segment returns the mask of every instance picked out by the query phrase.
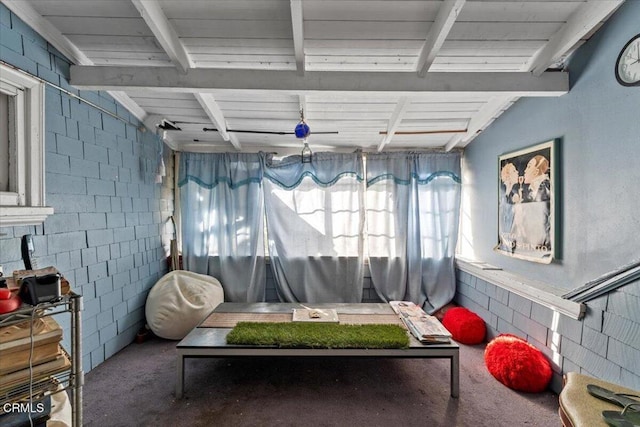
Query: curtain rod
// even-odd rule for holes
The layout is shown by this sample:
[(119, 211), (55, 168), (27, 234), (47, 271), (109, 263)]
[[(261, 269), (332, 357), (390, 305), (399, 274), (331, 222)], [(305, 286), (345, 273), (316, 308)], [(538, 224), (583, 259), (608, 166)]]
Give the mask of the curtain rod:
[(104, 108), (69, 91), (65, 89), (60, 86), (50, 82), (43, 79), (4, 61), (0, 60), (0, 64), (1, 63), (12, 69), (30, 77), (39, 81), (58, 90), (59, 90), (67, 95), (87, 104), (88, 105), (108, 115), (125, 123), (132, 124), (123, 118), (112, 112), (107, 110)]
[[(385, 150), (379, 152), (374, 149), (372, 150), (364, 150), (360, 149), (352, 150), (341, 150), (331, 151), (333, 150), (317, 151), (318, 152), (345, 153), (353, 153), (360, 152), (364, 154), (393, 153), (440, 153), (444, 154), (457, 152), (464, 153), (464, 148), (456, 147), (448, 151), (441, 149), (435, 148), (415, 149), (417, 148), (409, 149), (396, 148)], [(234, 153), (257, 154), (261, 152), (278, 155), (277, 147), (271, 147), (270, 149), (251, 151), (243, 151), (239, 152), (235, 151), (229, 151), (228, 149), (222, 148), (218, 150), (202, 151), (192, 151), (183, 149), (179, 150), (172, 150), (176, 152), (196, 153), (205, 154), (210, 153), (214, 154), (229, 153)], [(292, 147), (284, 147), (283, 149), (285, 153), (291, 152), (291, 154), (298, 153), (300, 149)]]

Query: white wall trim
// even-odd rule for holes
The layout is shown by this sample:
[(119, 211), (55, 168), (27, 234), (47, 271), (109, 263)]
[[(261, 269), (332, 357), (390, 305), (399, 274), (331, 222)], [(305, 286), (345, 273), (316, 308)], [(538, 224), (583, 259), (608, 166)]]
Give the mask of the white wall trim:
[(0, 227), (35, 225), (42, 224), (48, 216), (54, 214), (54, 209), (51, 207), (33, 207), (11, 206), (2, 206), (0, 209)]
[(10, 191), (0, 193), (0, 227), (42, 223), (46, 216), (53, 213), (53, 209), (45, 206), (45, 162), (44, 133), (44, 102), (45, 98), (44, 83), (38, 79), (31, 77), (0, 62), (0, 91), (13, 97), (13, 104), (7, 118), (9, 125), (9, 159), (1, 167), (8, 167), (10, 172)]
[(545, 283), (507, 272), (497, 267), (481, 262), (458, 258), (456, 258), (456, 267), (460, 270), (480, 278), (488, 282), (548, 308), (577, 320), (579, 320), (583, 317), (585, 310), (584, 304), (568, 300), (560, 296), (567, 291), (559, 289)]

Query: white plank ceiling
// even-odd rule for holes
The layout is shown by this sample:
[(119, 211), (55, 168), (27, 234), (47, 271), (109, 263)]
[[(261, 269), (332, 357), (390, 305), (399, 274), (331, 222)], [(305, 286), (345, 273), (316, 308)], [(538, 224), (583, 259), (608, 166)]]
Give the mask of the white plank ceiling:
[(560, 97), (569, 90), (568, 75), (562, 71), (566, 58), (592, 35), (624, 0), (164, 0), (0, 0), (76, 64), (71, 69), (71, 84), (80, 89), (106, 90), (152, 129), (167, 119), (181, 129), (165, 132), (169, 146), (180, 151), (266, 151), (293, 152), (303, 145), (292, 133), (302, 112), (312, 131), (308, 141), (313, 151), (338, 150), (450, 149), (463, 147), (520, 97)]

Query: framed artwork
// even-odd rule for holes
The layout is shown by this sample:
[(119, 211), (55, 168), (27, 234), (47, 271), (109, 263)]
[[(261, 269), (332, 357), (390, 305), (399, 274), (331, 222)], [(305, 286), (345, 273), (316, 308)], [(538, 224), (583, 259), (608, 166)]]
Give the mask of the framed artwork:
[(553, 260), (556, 247), (555, 230), (556, 202), (555, 198), (557, 169), (556, 164), (557, 140), (552, 140), (499, 156), (498, 169), (499, 194), (498, 211), (499, 215), (498, 228), (498, 241), (494, 250), (502, 254), (529, 261), (548, 264)]

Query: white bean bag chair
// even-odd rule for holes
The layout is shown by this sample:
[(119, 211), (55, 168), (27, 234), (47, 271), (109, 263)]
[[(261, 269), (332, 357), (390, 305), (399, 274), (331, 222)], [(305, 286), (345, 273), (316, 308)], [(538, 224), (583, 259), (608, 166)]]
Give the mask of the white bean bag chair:
[(158, 336), (167, 339), (178, 340), (183, 338), (204, 319), (216, 306), (224, 301), (224, 291), (219, 281), (213, 277), (182, 270), (176, 270), (166, 274), (152, 287), (147, 298), (145, 311), (147, 323), (152, 332)]

